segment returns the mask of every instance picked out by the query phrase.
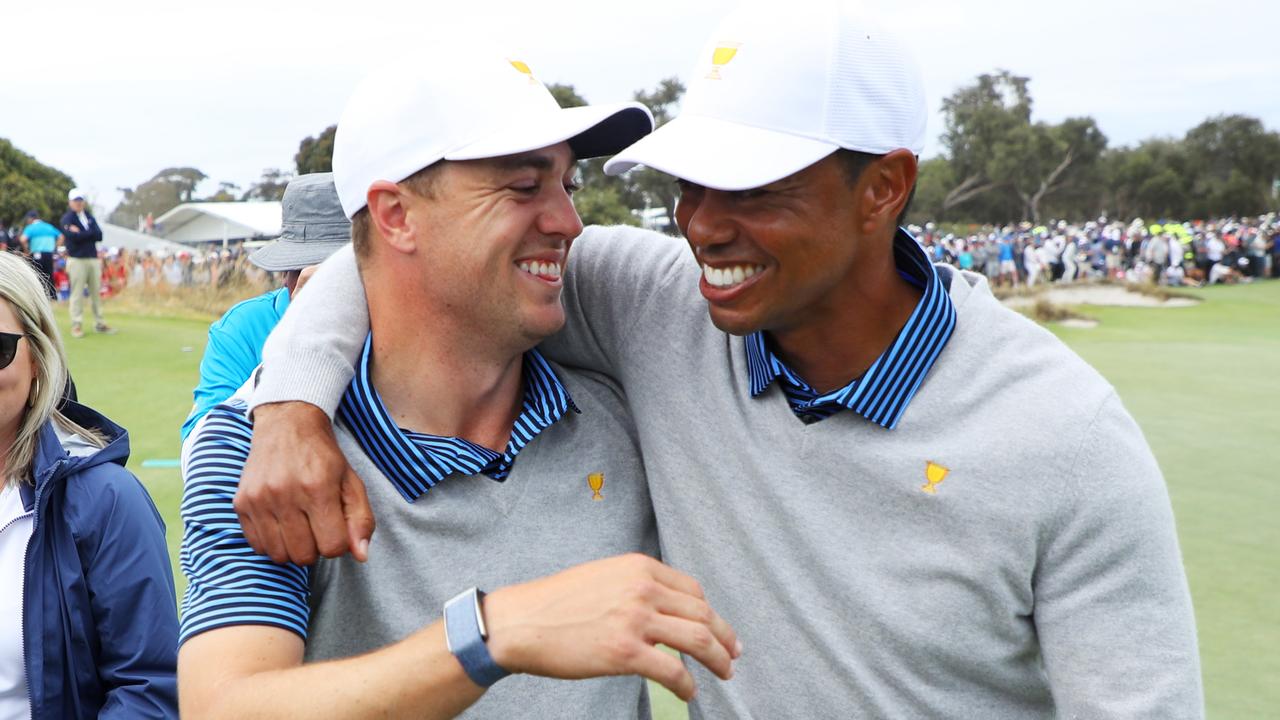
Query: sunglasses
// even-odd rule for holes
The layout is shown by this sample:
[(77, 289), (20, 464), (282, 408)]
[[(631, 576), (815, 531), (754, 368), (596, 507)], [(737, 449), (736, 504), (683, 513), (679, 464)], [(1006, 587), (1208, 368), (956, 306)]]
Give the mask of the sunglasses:
[(16, 355), (19, 341), (26, 335), (21, 333), (14, 333), (0, 332), (0, 370), (8, 367), (13, 361)]

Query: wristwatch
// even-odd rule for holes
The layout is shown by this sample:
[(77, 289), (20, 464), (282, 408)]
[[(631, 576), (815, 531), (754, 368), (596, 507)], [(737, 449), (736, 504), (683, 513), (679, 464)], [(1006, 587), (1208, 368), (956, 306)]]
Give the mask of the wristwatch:
[(445, 604), (444, 613), (447, 647), (458, 660), (471, 680), (480, 687), (488, 687), (510, 674), (496, 663), (489, 652), (486, 643), (488, 636), (483, 617), (481, 604), (485, 593), (474, 587), (457, 595)]

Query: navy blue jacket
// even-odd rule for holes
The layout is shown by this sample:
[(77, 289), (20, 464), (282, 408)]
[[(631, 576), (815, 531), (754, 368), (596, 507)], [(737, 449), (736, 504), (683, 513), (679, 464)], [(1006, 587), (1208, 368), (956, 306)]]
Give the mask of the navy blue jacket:
[(93, 259), (97, 257), (97, 243), (103, 241), (103, 233), (95, 217), (86, 210), (85, 213), (88, 220), (88, 227), (82, 225), (77, 214), (69, 209), (61, 218), (60, 224), (69, 257)]
[(145, 489), (124, 466), (129, 453), (127, 432), (97, 412), (69, 401), (61, 411), (80, 426), (99, 429), (109, 440), (107, 447), (77, 457), (65, 451), (50, 421), (41, 429), (33, 470), (35, 484), (21, 486), (24, 505), (35, 509), (33, 531), (25, 561), (23, 628), (25, 666), (34, 720), (109, 718), (178, 718), (176, 666), (178, 626), (175, 591), (162, 520)]

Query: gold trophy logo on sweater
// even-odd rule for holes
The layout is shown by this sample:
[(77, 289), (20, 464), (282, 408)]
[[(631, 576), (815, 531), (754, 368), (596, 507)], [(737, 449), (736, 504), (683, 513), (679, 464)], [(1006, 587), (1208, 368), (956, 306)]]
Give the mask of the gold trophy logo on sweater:
[(706, 77), (707, 79), (718, 80), (722, 79), (720, 73), (720, 69), (731, 61), (735, 56), (740, 46), (740, 43), (722, 43), (713, 50), (712, 61), (713, 66), (710, 72)]
[(592, 473), (587, 476), (588, 484), (593, 493), (592, 498), (593, 501), (601, 501), (604, 499), (601, 493), (605, 478), (603, 473)]
[(925, 473), (927, 483), (920, 488), (925, 492), (931, 494), (937, 494), (936, 486), (944, 481), (949, 472), (949, 469), (928, 460)]

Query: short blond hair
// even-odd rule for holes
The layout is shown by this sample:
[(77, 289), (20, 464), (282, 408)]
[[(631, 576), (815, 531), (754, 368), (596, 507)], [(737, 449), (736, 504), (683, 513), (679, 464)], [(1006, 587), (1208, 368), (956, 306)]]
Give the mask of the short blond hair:
[(66, 387), (68, 374), (66, 356), (43, 283), (30, 264), (18, 256), (8, 253), (0, 253), (0, 299), (7, 301), (22, 326), (35, 371), (31, 391), (13, 443), (4, 458), (5, 485), (32, 481), (32, 467), (42, 427), (51, 420), (62, 430), (78, 434), (101, 448), (106, 443), (98, 432), (81, 427), (65, 417), (57, 408)]
[[(427, 198), (435, 198), (439, 173), (447, 161), (439, 161), (419, 170), (397, 184), (404, 187), (417, 196)], [(367, 206), (363, 206), (351, 219), (352, 223), (351, 233), (354, 252), (358, 259), (367, 258), (370, 248), (372, 226)]]

